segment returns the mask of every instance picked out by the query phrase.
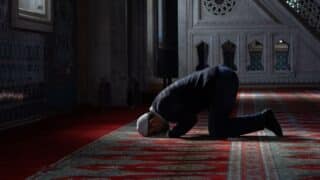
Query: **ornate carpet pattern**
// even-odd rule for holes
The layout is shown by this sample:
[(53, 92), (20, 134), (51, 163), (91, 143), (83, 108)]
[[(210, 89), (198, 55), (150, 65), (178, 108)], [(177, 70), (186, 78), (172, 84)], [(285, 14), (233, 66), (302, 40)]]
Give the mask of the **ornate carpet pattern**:
[(221, 139), (210, 139), (207, 135), (207, 117), (205, 113), (199, 115), (199, 122), (194, 129), (181, 139), (151, 138), (144, 138), (138, 135), (135, 130), (135, 121), (97, 140), (37, 173), (28, 179), (158, 179), (260, 179), (292, 179), (303, 180), (320, 179), (320, 94), (319, 90), (273, 91), (259, 90), (241, 92), (238, 97), (239, 101), (236, 111), (238, 115), (259, 111), (267, 107), (273, 108), (284, 129), (285, 137), (281, 138), (274, 137), (272, 133), (266, 130), (237, 138)]

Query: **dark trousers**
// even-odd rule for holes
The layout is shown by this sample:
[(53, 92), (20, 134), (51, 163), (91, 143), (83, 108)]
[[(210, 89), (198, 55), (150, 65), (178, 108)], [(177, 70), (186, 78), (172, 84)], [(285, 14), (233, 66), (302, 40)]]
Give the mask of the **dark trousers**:
[(239, 81), (236, 73), (226, 68), (221, 68), (217, 74), (216, 83), (214, 89), (214, 94), (211, 98), (211, 102), (209, 106), (208, 128), (210, 136), (217, 137), (235, 137), (253, 132), (264, 129), (265, 121), (261, 113), (250, 115), (232, 118), (230, 118), (230, 114), (235, 104), (239, 85)]

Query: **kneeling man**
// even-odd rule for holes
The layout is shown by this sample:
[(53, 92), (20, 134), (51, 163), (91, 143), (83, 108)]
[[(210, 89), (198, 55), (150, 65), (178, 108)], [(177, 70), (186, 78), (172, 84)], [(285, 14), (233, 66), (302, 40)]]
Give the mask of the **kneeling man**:
[[(271, 109), (267, 109), (258, 113), (250, 115), (232, 118), (229, 117), (236, 100), (239, 85), (239, 81), (235, 71), (223, 65), (215, 67), (210, 67), (203, 70), (195, 72), (175, 82), (160, 92), (153, 102), (148, 112), (140, 116), (137, 121), (137, 131), (143, 136), (147, 137), (157, 135), (161, 133), (166, 133), (168, 137), (173, 138), (179, 137), (187, 133), (197, 122), (197, 114), (206, 109), (208, 109), (209, 114), (208, 119), (208, 127), (209, 135), (216, 138), (235, 137), (246, 134), (265, 129), (269, 129), (278, 136), (283, 136), (282, 129)], [(175, 125), (171, 130), (168, 123), (174, 123)]]

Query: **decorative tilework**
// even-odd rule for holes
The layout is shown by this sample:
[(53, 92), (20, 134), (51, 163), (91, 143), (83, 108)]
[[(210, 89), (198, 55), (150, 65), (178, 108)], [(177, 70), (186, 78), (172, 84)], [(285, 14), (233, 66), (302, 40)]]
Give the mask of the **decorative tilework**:
[(276, 71), (290, 71), (289, 55), (288, 52), (276, 52), (276, 60), (275, 67), (274, 67)]
[(262, 52), (250, 52), (250, 64), (251, 65), (247, 66), (247, 71), (263, 71), (264, 69), (262, 62)]
[[(68, 13), (73, 13), (73, 0), (55, 0), (55, 6), (59, 6), (55, 13), (55, 32), (46, 34), (10, 28), (10, 13), (9, 9), (11, 1), (5, 0), (0, 0), (0, 124), (37, 118), (41, 117), (47, 111), (48, 101), (48, 75), (51, 76), (49, 69), (55, 66), (65, 70), (66, 63), (69, 67), (74, 58), (72, 40), (73, 30), (73, 16), (68, 16)], [(49, 54), (57, 54), (61, 55), (52, 57)], [(68, 4), (67, 10), (62, 4)], [(60, 78), (59, 81), (62, 81), (66, 78)]]

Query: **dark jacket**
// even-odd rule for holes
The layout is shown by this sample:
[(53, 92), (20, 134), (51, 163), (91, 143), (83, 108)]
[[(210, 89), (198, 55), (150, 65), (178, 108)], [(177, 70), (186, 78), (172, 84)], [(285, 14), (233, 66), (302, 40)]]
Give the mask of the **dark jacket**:
[(153, 102), (150, 109), (153, 113), (159, 116), (163, 119), (167, 121), (172, 123), (176, 123), (176, 125), (173, 129), (169, 131), (169, 137), (178, 137), (186, 133), (194, 126), (197, 121), (197, 114), (207, 108), (214, 95), (215, 79), (217, 78), (217, 74), (219, 70), (230, 70), (224, 66), (218, 66), (216, 67), (210, 67), (205, 69), (201, 71), (195, 72), (175, 82), (160, 92)]

